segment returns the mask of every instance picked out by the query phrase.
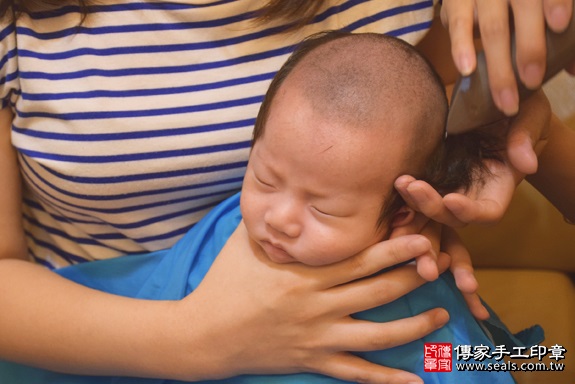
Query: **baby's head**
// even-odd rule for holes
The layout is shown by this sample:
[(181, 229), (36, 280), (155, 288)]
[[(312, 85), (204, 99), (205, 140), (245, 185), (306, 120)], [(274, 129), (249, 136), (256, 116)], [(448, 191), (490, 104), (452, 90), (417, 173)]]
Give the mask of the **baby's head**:
[(331, 32), (313, 36), (302, 43), (274, 78), (259, 112), (254, 131), (253, 145), (242, 191), (241, 206), (243, 218), (251, 238), (276, 262), (300, 262), (311, 265), (329, 264), (351, 256), (385, 238), (391, 228), (409, 223), (414, 214), (403, 205), (393, 186), (394, 180), (402, 174), (423, 175), (428, 162), (441, 145), (448, 107), (443, 84), (429, 65), (412, 47), (398, 39), (376, 34), (351, 34)]

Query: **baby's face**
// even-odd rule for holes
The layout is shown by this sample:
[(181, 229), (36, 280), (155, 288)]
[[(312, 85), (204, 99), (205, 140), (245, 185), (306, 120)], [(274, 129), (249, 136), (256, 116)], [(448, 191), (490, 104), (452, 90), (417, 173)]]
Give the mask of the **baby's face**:
[(323, 116), (315, 115), (308, 104), (295, 93), (286, 92), (276, 95), (266, 126), (265, 134), (257, 141), (252, 150), (242, 190), (241, 207), (243, 218), (251, 239), (261, 247), (272, 261), (280, 263), (299, 262), (310, 265), (322, 265), (334, 263), (349, 257), (381, 240), (387, 228), (378, 228), (377, 223), (386, 193), (390, 190), (396, 174), (396, 159), (400, 158), (401, 146), (390, 144), (381, 131), (340, 125)]

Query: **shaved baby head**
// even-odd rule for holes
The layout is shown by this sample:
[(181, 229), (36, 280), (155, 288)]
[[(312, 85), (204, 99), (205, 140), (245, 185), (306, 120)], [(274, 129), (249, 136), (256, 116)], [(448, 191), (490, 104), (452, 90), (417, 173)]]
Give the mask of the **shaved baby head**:
[[(316, 115), (335, 126), (344, 126), (352, 132), (379, 132), (375, 145), (381, 144), (382, 150), (390, 145), (401, 148), (399, 157), (391, 159), (380, 156), (379, 161), (386, 166), (387, 180), (406, 174), (426, 180), (442, 193), (468, 188), (473, 183), (475, 175), (481, 176), (484, 172), (483, 159), (493, 155), (494, 151), (484, 149), (485, 142), (476, 138), (474, 133), (443, 139), (448, 109), (448, 103), (444, 87), (438, 75), (424, 57), (411, 46), (398, 38), (373, 33), (357, 34), (335, 31), (328, 31), (311, 36), (303, 41), (295, 50), (273, 79), (260, 109), (255, 125), (252, 145), (264, 135), (268, 118), (275, 108), (282, 108), (281, 101), (285, 93), (295, 92)], [(383, 199), (380, 224), (384, 224), (404, 203), (391, 184)]]
[(302, 92), (316, 112), (358, 129), (376, 126), (386, 130), (390, 140), (401, 136), (411, 138), (405, 153), (405, 172), (414, 173), (432, 152), (441, 139), (447, 113), (447, 100), (442, 82), (425, 59), (410, 45), (396, 38), (378, 34), (353, 34), (342, 32), (324, 32), (310, 37), (300, 44), (296, 50), (274, 78), (261, 109), (254, 133), (254, 141), (262, 134), (275, 95), (281, 87), (296, 87)]

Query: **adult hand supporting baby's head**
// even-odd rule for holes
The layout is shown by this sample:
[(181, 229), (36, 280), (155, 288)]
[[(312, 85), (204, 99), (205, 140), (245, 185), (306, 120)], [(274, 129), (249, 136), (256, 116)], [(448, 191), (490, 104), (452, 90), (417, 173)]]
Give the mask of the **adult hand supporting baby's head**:
[(434, 220), (452, 227), (461, 227), (471, 223), (480, 224), (493, 224), (498, 222), (507, 210), (517, 184), (527, 175), (537, 171), (537, 158), (546, 144), (551, 116), (551, 111), (549, 103), (543, 92), (538, 91), (522, 103), (519, 114), (514, 118), (492, 130), (505, 143), (506, 152), (503, 156), (505, 161), (484, 160), (490, 172), (484, 179), (465, 192), (456, 192), (441, 196), (430, 184), (407, 175), (400, 176), (395, 182), (395, 187), (409, 206)]
[(430, 241), (432, 251), (417, 257), (415, 261), (418, 273), (422, 277), (428, 281), (434, 281), (438, 275), (448, 269), (452, 272), (457, 286), (461, 292), (472, 314), (478, 319), (485, 319), (489, 317), (489, 313), (481, 301), (477, 293), (478, 283), (474, 275), (474, 270), (469, 252), (454, 230), (430, 219), (418, 212), (410, 225), (397, 228), (391, 233), (391, 239), (416, 233), (423, 235)]
[[(211, 341), (201, 350), (203, 356), (212, 355), (217, 356), (216, 373), (220, 378), (241, 373), (277, 373), (314, 372), (353, 382), (403, 384), (412, 382), (422, 383), (421, 379), (411, 373), (378, 365), (365, 360), (349, 351), (370, 351), (386, 349), (419, 339), (445, 324), (449, 317), (444, 309), (436, 308), (411, 317), (382, 323), (355, 319), (352, 315), (396, 300), (425, 283), (412, 265), (406, 265), (381, 273), (377, 272), (431, 252), (431, 244), (424, 236), (411, 235), (380, 242), (353, 256), (337, 263), (321, 266), (308, 266), (301, 263), (276, 264), (251, 243), (245, 227), (240, 224), (218, 256), (198, 288), (181, 302), (184, 313), (177, 317), (183, 320), (182, 327), (189, 327), (189, 319), (200, 319), (194, 330), (204, 330)], [(217, 313), (219, 316), (201, 316), (206, 313)], [(190, 349), (197, 352), (196, 346), (192, 345)]]

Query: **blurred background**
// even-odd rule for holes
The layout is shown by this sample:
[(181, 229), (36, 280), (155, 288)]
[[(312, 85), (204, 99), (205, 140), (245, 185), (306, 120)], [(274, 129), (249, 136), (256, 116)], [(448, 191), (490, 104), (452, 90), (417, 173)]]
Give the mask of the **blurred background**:
[[(561, 214), (526, 181), (519, 185), (510, 208), (501, 222), (494, 226), (486, 227), (468, 227), (461, 230), (460, 234), (471, 252), (480, 286), (480, 294), (485, 300), (500, 316), (514, 333), (535, 324), (539, 324), (545, 329), (546, 339), (540, 344), (548, 348), (556, 344), (566, 348), (565, 359), (557, 362), (565, 364), (565, 372), (522, 372), (514, 375), (519, 384), (575, 384), (575, 226), (565, 222)], [(563, 71), (545, 85), (544, 89), (552, 105), (553, 110), (566, 124), (575, 130), (575, 78)], [(514, 363), (533, 362), (538, 360), (523, 360), (513, 359)], [(550, 360), (545, 358), (541, 361), (548, 364)]]

